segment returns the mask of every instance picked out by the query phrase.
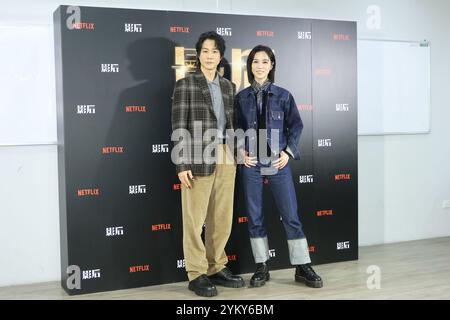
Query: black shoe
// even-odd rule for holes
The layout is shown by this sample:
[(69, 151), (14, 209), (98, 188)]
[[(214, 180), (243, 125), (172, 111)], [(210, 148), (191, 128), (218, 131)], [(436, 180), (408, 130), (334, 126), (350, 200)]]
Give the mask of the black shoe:
[(213, 284), (219, 285), (232, 288), (238, 288), (242, 287), (246, 284), (245, 283), (242, 277), (231, 274), (233, 273), (226, 267), (217, 273), (210, 276), (209, 277), (209, 278)]
[(250, 281), (250, 285), (253, 287), (260, 287), (264, 285), (265, 285), (266, 281), (269, 281), (270, 277), (268, 265), (265, 263), (257, 263), (256, 265), (257, 267), (255, 272), (252, 277)]
[(212, 283), (211, 282), (207, 276), (204, 274), (189, 282), (189, 287), (188, 285), (189, 290), (194, 291), (197, 295), (205, 297), (209, 297), (216, 296), (217, 294), (217, 290), (214, 284)]
[(309, 287), (316, 288), (320, 288), (324, 285), (323, 284), (321, 277), (317, 275), (313, 269), (312, 268), (310, 264), (304, 264), (296, 266), (295, 279), (296, 282), (303, 282)]

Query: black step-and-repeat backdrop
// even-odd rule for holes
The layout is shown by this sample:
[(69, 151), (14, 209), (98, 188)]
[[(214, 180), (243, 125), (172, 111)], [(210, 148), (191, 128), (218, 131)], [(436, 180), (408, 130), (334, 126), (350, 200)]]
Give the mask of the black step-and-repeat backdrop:
[[(304, 123), (300, 146), (302, 161), (290, 161), (299, 203), (299, 212), (309, 244), (312, 263), (317, 264), (358, 259), (357, 184), (357, 111), (356, 24), (352, 22), (220, 14), (61, 6), (54, 14), (58, 111), (58, 147), (62, 286), (70, 294), (112, 290), (187, 280), (183, 260), (180, 187), (171, 158), (171, 98), (175, 81), (195, 69), (195, 44), (201, 32), (213, 30), (225, 37), (227, 47), (221, 72), (241, 90), (248, 85), (246, 73), (246, 60), (251, 48), (261, 43), (274, 49), (277, 60), (276, 83), (290, 90), (295, 99)], [(241, 189), (237, 180), (232, 234), (227, 247), (230, 268), (237, 273), (253, 272), (254, 268)], [(290, 268), (287, 244), (281, 221), (268, 186), (265, 186), (265, 209), (272, 269)]]

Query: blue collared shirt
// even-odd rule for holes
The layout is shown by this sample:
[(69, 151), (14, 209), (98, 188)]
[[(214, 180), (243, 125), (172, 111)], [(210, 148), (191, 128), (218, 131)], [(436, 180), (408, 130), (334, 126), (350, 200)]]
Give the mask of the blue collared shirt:
[(218, 75), (216, 75), (215, 79), (212, 81), (207, 80), (208, 85), (212, 101), (214, 112), (216, 116), (217, 120), (218, 138), (221, 139), (225, 138), (226, 120), (224, 106), (220, 84)]

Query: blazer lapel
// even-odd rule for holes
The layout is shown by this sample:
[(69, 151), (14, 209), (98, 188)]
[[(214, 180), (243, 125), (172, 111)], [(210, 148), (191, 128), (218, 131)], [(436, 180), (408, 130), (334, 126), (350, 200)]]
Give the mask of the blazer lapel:
[(225, 112), (226, 113), (229, 111), (230, 107), (230, 101), (229, 88), (227, 87), (226, 82), (223, 77), (222, 78), (219, 74), (219, 80), (222, 96)]
[(229, 86), (224, 78), (220, 76), (219, 78), (222, 95), (223, 102), (225, 115), (226, 116), (227, 126), (228, 129), (233, 129), (234, 127), (233, 114), (233, 107), (234, 109), (233, 102), (233, 93), (230, 94), (230, 90)]
[(201, 71), (197, 71), (196, 76), (197, 81), (200, 89), (204, 98), (205, 102), (213, 112), (214, 115), (213, 103), (212, 105), (212, 100), (207, 82), (206, 78), (205, 77)]

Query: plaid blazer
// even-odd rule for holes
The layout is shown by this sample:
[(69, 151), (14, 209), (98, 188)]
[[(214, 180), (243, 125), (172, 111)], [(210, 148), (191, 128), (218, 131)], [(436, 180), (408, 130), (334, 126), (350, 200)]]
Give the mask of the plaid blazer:
[[(176, 164), (176, 173), (191, 169), (194, 176), (207, 176), (212, 174), (215, 169), (215, 163), (208, 164), (203, 161), (202, 157), (204, 149), (211, 141), (203, 137), (204, 132), (209, 129), (217, 129), (217, 120), (214, 111), (210, 93), (206, 78), (200, 70), (195, 73), (188, 74), (185, 78), (181, 79), (176, 82), (173, 95), (171, 121), (173, 132), (178, 129), (185, 129), (189, 131), (191, 139), (175, 141), (175, 146), (186, 148), (185, 150), (191, 150), (189, 155), (183, 154), (184, 160), (182, 164)], [(218, 74), (226, 119), (226, 129), (235, 129), (234, 98), (236, 89), (233, 83)], [(194, 128), (196, 132), (194, 136)], [(198, 121), (201, 121), (200, 126)]]

